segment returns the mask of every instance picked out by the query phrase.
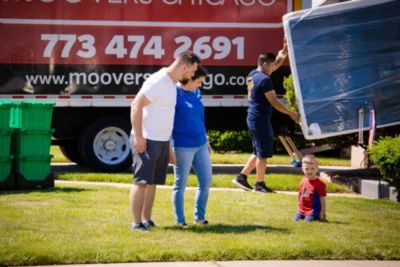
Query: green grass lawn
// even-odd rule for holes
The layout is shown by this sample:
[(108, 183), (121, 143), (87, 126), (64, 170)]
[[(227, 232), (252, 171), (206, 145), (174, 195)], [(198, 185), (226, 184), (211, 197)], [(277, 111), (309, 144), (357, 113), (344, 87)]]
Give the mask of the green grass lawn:
[[(389, 260), (400, 259), (400, 204), (391, 201), (328, 197), (327, 202), (329, 223), (321, 223), (291, 222), (296, 210), (296, 196), (281, 194), (259, 194), (247, 192), (227, 191), (211, 191), (210, 196), (207, 217), (211, 224), (207, 226), (195, 226), (191, 224), (188, 229), (180, 229), (174, 226), (171, 203), (171, 189), (159, 189), (155, 201), (153, 218), (159, 228), (149, 233), (133, 232), (129, 229), (129, 188), (122, 188), (68, 185), (49, 190), (10, 192), (0, 192), (0, 265), (25, 265), (157, 261), (183, 261), (273, 259), (382, 259)], [(192, 221), (194, 190), (186, 191), (186, 214), (188, 222)]]
[[(215, 164), (245, 164), (250, 154), (248, 153), (212, 153), (211, 156), (212, 162)], [(350, 160), (348, 159), (337, 158), (325, 157), (318, 157), (319, 165), (324, 166), (350, 166)], [(55, 163), (64, 162), (70, 162), (64, 156), (61, 152), (58, 146), (52, 146), (50, 153), (55, 156), (51, 161)], [(284, 155), (275, 155), (270, 159), (268, 160), (268, 164), (290, 164), (291, 158), (286, 154)]]
[[(63, 173), (61, 174), (57, 174), (56, 179), (60, 180), (77, 181), (90, 181), (105, 182), (128, 183), (132, 183), (132, 174), (120, 173)], [(286, 191), (296, 191), (302, 176), (293, 174), (269, 174), (265, 176), (268, 186), (275, 190)], [(234, 175), (222, 174), (214, 174), (211, 187), (228, 188), (235, 188), (235, 185), (231, 181), (234, 177)], [(342, 185), (326, 182), (327, 186), (328, 192), (338, 192), (342, 193), (347, 192), (352, 192), (350, 189)], [(194, 175), (189, 175), (188, 186), (198, 186), (197, 177)], [(167, 177), (166, 185), (173, 185), (173, 175), (169, 174)], [(249, 183), (254, 185), (255, 179), (255, 175), (249, 175)]]

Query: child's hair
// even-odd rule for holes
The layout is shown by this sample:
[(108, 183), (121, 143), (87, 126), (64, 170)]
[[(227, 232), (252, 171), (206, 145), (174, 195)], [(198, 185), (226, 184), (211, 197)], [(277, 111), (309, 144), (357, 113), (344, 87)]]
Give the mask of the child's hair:
[(305, 164), (318, 165), (318, 162), (316, 158), (313, 154), (307, 154), (302, 158), (302, 162), (303, 166)]

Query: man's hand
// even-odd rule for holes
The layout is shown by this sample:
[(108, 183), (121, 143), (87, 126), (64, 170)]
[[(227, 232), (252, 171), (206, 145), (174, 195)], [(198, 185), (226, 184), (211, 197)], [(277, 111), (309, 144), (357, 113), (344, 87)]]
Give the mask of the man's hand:
[(278, 53), (278, 57), (283, 58), (281, 59), (285, 59), (287, 57), (288, 53), (288, 49), (286, 39), (284, 39), (283, 47)]
[(141, 136), (136, 137), (135, 135), (134, 142), (134, 149), (139, 153), (143, 153), (146, 149), (146, 139)]
[(174, 148), (173, 150), (171, 146), (169, 149), (169, 163), (175, 165), (176, 163), (176, 154)]
[(284, 54), (285, 52), (286, 56), (288, 52), (287, 42), (286, 38), (284, 38), (283, 46), (282, 50)]
[(300, 121), (300, 114), (296, 112), (292, 112), (288, 115), (297, 123), (301, 122)]

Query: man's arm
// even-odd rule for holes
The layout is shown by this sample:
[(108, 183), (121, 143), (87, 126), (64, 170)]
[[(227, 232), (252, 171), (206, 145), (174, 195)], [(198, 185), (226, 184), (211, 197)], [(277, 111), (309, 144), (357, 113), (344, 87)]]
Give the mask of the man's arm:
[(146, 140), (143, 136), (142, 129), (142, 124), (143, 108), (147, 105), (151, 103), (146, 96), (142, 94), (139, 92), (134, 101), (132, 102), (131, 107), (131, 113), (130, 117), (132, 128), (132, 133), (134, 137), (134, 146), (135, 150), (139, 153), (143, 153), (146, 149)]
[(272, 72), (273, 72), (279, 68), (282, 65), (286, 58), (288, 53), (286, 40), (284, 40), (283, 48), (279, 51), (277, 56), (275, 60), (272, 64)]
[(272, 90), (265, 93), (265, 96), (270, 104), (277, 110), (290, 116), (295, 122), (299, 122), (300, 118), (300, 115), (297, 113), (290, 110), (284, 105), (279, 101), (274, 90)]

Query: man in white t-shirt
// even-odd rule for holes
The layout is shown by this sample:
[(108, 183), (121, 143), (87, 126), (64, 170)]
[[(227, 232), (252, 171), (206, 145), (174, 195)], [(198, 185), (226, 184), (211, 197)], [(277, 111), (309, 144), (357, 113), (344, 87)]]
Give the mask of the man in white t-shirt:
[(185, 51), (180, 54), (170, 66), (161, 69), (152, 75), (145, 81), (135, 99), (131, 105), (131, 122), (132, 126), (131, 139), (133, 162), (133, 171), (134, 177), (130, 195), (130, 200), (132, 216), (132, 230), (146, 231), (150, 228), (155, 227), (154, 223), (151, 219), (151, 212), (155, 197), (156, 187), (157, 184), (165, 185), (168, 164), (169, 150), (169, 142), (172, 131), (176, 100), (176, 83), (177, 81), (191, 78), (200, 63), (200, 59), (197, 55), (190, 51)]

